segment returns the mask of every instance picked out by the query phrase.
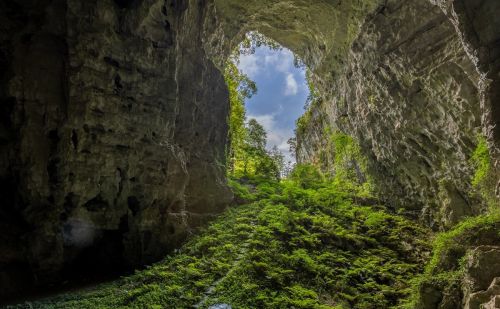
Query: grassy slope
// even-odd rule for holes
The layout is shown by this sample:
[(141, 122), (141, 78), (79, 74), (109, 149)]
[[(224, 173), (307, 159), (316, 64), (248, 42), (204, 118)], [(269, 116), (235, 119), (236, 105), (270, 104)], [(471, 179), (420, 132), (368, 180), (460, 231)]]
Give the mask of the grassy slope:
[(409, 294), (409, 279), (422, 271), (424, 263), (422, 258), (428, 250), (428, 232), (403, 218), (384, 212), (382, 207), (354, 205), (349, 197), (336, 191), (331, 185), (323, 185), (313, 189), (303, 189), (290, 182), (279, 184), (260, 183), (257, 196), (253, 196), (240, 186), (237, 191), (248, 199), (257, 199), (257, 202), (231, 208), (201, 233), (182, 247), (180, 251), (147, 269), (113, 283), (99, 286), (92, 290), (76, 294), (67, 294), (31, 305), (46, 308), (191, 308), (197, 303), (201, 309), (216, 303), (229, 303), (235, 308), (388, 308), (398, 305), (400, 300)]

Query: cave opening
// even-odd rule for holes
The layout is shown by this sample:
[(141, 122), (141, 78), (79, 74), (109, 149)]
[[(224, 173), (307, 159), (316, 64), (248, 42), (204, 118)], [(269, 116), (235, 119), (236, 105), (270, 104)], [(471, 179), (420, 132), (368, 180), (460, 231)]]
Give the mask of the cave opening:
[[(237, 158), (239, 139), (246, 139), (240, 135), (251, 135), (252, 122), (263, 128), (264, 139), (264, 149), (278, 163), (280, 176), (286, 176), (296, 163), (295, 142), (296, 125), (313, 99), (313, 90), (312, 73), (300, 58), (289, 49), (283, 46), (274, 40), (256, 31), (250, 31), (244, 36), (244, 40), (239, 44), (227, 61), (225, 72), (225, 79), (229, 86), (230, 96), (229, 141), (231, 149), (228, 154), (230, 165), (230, 170), (238, 169), (234, 161), (243, 159)], [(236, 89), (231, 88), (232, 83), (236, 83)], [(247, 131), (242, 133), (238, 131)]]
[(294, 132), (297, 120), (304, 112), (305, 105), (310, 95), (310, 91), (306, 75), (307, 68), (290, 50), (278, 44), (273, 46), (264, 44), (255, 48), (254, 53), (241, 54), (238, 60), (238, 67), (242, 73), (246, 75), (255, 82), (258, 90), (254, 95), (246, 100), (245, 105), (247, 113), (247, 119), (255, 119), (261, 124), (267, 132), (268, 141), (267, 146), (269, 150), (275, 147), (284, 154), (287, 162), (295, 163), (295, 156), (290, 150), (289, 140), (294, 138)]
[[(271, 157), (275, 147), (287, 169), (296, 159), (317, 169), (302, 170), (297, 187), (281, 187), (268, 182), (259, 187), (274, 225), (264, 220), (260, 230), (277, 227), (267, 234), (280, 237), (251, 243), (263, 247), (285, 240), (286, 244), (268, 258), (270, 263), (287, 248), (290, 259), (304, 273), (313, 255), (332, 245), (331, 252), (352, 251), (361, 265), (384, 265), (370, 259), (379, 253), (362, 254), (374, 243), (350, 232), (371, 233), (378, 237), (395, 232), (394, 223), (423, 224), (434, 232), (451, 230), (463, 222), (474, 228), (483, 225), (498, 232), (498, 216), (469, 222), (468, 218), (498, 209), (498, 125), (498, 114), (493, 103), (498, 92), (498, 28), (494, 13), (500, 10), (496, 0), (485, 0), (474, 6), (474, 0), (454, 1), (312, 1), (192, 0), (139, 1), (121, 0), (86, 3), (51, 1), (37, 5), (14, 0), (0, 6), (5, 38), (0, 44), (0, 67), (5, 69), (0, 79), (1, 116), (3, 120), (1, 168), (0, 247), (0, 296), (22, 290), (39, 279), (39, 287), (62, 282), (61, 277), (76, 277), (150, 264), (177, 249), (192, 234), (238, 201), (229, 188), (239, 172), (259, 169), (276, 173), (266, 160), (249, 160), (243, 148), (227, 150), (227, 133), (232, 146), (239, 141)], [(289, 270), (267, 273), (259, 253), (256, 260), (242, 260), (235, 247), (247, 252), (240, 239), (223, 247), (208, 237), (200, 237), (195, 249), (205, 261), (207, 251), (225, 254), (213, 255), (218, 277), (221, 267), (247, 265), (254, 267), (255, 280), (290, 283)], [(318, 214), (301, 212), (330, 201), (335, 192), (319, 180), (326, 173), (335, 186), (350, 184), (349, 198), (368, 213), (346, 212), (344, 217), (314, 217)], [(223, 73), (229, 52), (255, 28), (269, 44), (249, 45), (251, 53), (239, 54), (232, 67), (236, 84), (225, 88)], [(367, 278), (366, 269), (350, 274), (348, 285), (334, 284), (331, 295), (318, 295), (296, 284), (283, 290), (302, 301), (305, 294), (334, 305), (339, 301), (328, 298)], [(191, 264), (166, 275), (195, 282), (193, 295), (204, 296), (219, 280), (196, 281), (200, 274)], [(123, 305), (136, 304), (156, 293), (178, 294), (177, 284), (168, 289), (161, 282), (143, 287), (141, 283), (133, 296), (124, 296)], [(287, 227), (302, 231), (319, 227), (323, 237), (337, 225), (339, 229), (311, 252), (306, 251), (319, 243), (311, 236), (292, 246)], [(472, 233), (456, 240), (462, 251), (481, 249), (478, 245), (498, 246), (497, 238)], [(248, 236), (258, 219), (244, 217), (233, 218), (237, 224), (219, 224), (233, 235)], [(225, 121), (236, 109), (229, 111), (227, 90), (242, 101), (235, 121)], [(391, 235), (388, 250), (398, 249), (397, 256), (408, 257), (408, 246), (399, 247), (399, 235)], [(352, 263), (344, 263), (344, 257), (319, 256), (325, 261), (333, 258), (335, 271), (351, 270)], [(289, 189), (322, 198), (287, 199), (279, 195)], [(158, 272), (142, 271), (148, 281), (162, 280), (167, 267), (158, 266)], [(384, 286), (398, 286), (386, 278), (393, 265), (372, 277)], [(247, 141), (236, 128), (248, 128), (252, 122), (255, 135)], [(423, 266), (422, 252), (409, 245), (417, 260), (409, 264)], [(239, 179), (250, 194), (258, 186)], [(448, 275), (440, 265), (432, 265), (436, 274)], [(393, 218), (396, 214), (412, 218), (412, 223)], [(162, 299), (197, 303), (177, 296)], [(429, 239), (426, 235), (409, 236), (409, 240)], [(251, 203), (242, 194), (239, 206)], [(340, 301), (352, 302), (356, 292)], [(485, 272), (496, 267), (483, 262)], [(435, 286), (430, 292), (442, 293), (442, 287)], [(391, 293), (389, 302), (402, 298)], [(113, 291), (125, 290), (118, 282)], [(275, 184), (284, 173), (278, 169)], [(378, 196), (371, 196), (375, 182)], [(467, 3), (459, 6), (446, 5), (453, 2)], [(258, 295), (253, 289), (243, 296)], [(315, 97), (314, 84), (322, 97)], [(312, 192), (301, 191), (318, 185)]]

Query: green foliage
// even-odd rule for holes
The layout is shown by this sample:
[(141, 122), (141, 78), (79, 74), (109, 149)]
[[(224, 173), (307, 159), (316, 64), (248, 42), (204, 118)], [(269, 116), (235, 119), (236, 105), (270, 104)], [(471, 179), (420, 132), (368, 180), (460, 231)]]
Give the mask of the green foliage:
[(267, 134), (263, 127), (255, 119), (251, 119), (246, 123), (245, 99), (249, 98), (256, 93), (257, 89), (256, 84), (238, 70), (237, 64), (240, 55), (255, 52), (255, 48), (264, 45), (274, 49), (280, 49), (278, 44), (256, 32), (250, 32), (242, 43), (227, 62), (225, 70), (225, 80), (228, 87), (230, 104), (229, 131), (229, 136), (230, 144), (227, 152), (228, 162), (227, 169), (231, 177), (250, 177), (258, 175), (276, 179), (280, 178), (284, 168), (283, 155), (277, 149), (269, 152), (266, 149), (266, 140)]
[(297, 164), (291, 173), (289, 177), (292, 180), (296, 183), (302, 188), (306, 189), (313, 188), (318, 188), (325, 180), (323, 175), (318, 169), (318, 168), (311, 164)]
[[(399, 300), (408, 295), (410, 278), (421, 271), (422, 257), (427, 249), (425, 242), (428, 232), (408, 220), (383, 211), (380, 207), (354, 204), (349, 196), (338, 191), (332, 183), (326, 180), (305, 184), (292, 178), (279, 182), (256, 176), (239, 182), (231, 181), (234, 190), (243, 196), (253, 196), (258, 202), (231, 208), (201, 233), (183, 246), (179, 252), (168, 257), (163, 261), (124, 279), (78, 294), (67, 294), (34, 305), (57, 308), (190, 308), (197, 304), (203, 309), (217, 303), (229, 303), (235, 308), (389, 308), (398, 306)], [(299, 166), (293, 175), (320, 176), (311, 166)]]
[(352, 137), (338, 131), (332, 132), (325, 130), (324, 135), (328, 137), (323, 149), (319, 153), (318, 157), (313, 159), (313, 163), (308, 167), (300, 167), (295, 171), (302, 173), (302, 169), (307, 168), (310, 170), (319, 168), (325, 172), (321, 176), (315, 175), (311, 176), (303, 175), (290, 176), (300, 182), (298, 179), (301, 178), (306, 181), (311, 178), (323, 181), (322, 178), (327, 178), (338, 190), (359, 196), (366, 197), (372, 197), (374, 189), (373, 181), (368, 171), (368, 163), (366, 158), (362, 153), (359, 145)]
[(302, 116), (297, 119), (296, 123), (296, 127), (295, 131), (296, 135), (302, 135), (306, 132), (308, 124), (309, 124), (311, 116), (311, 114), (310, 110), (306, 110), (306, 111)]
[(248, 136), (247, 141), (248, 147), (256, 151), (265, 151), (266, 142), (267, 134), (265, 130), (262, 125), (258, 123), (255, 119), (251, 118), (248, 122), (247, 131), (248, 129)]
[[(448, 232), (441, 233), (436, 236), (433, 246), (433, 255), (430, 261), (426, 267), (426, 273), (434, 273), (438, 270), (443, 268), (455, 270), (459, 264), (449, 264), (450, 262), (446, 258), (451, 252), (456, 260), (457, 262), (465, 253), (465, 246), (471, 242), (478, 233), (498, 227), (500, 220), (500, 214), (497, 213), (492, 214), (468, 218), (464, 220)], [(441, 265), (444, 264), (448, 263), (448, 265)]]
[(498, 211), (499, 209), (500, 201), (496, 193), (496, 189), (498, 170), (494, 168), (489, 151), (487, 140), (483, 135), (478, 135), (478, 143), (469, 161), (475, 172), (472, 177), (471, 182), (474, 188), (480, 195), (485, 204), (489, 206), (490, 211)]
[(491, 164), (490, 156), (488, 147), (486, 139), (482, 135), (478, 139), (478, 143), (477, 147), (472, 155), (471, 162), (475, 168), (476, 171), (473, 177), (472, 182), (473, 186), (479, 186), (487, 177), (489, 173)]
[[(229, 134), (230, 146), (228, 150), (228, 170), (234, 172), (236, 161), (244, 154), (243, 149), (247, 133), (245, 126), (246, 112), (244, 103), (245, 95), (248, 95), (253, 92), (242, 91), (242, 84), (246, 84), (250, 85), (247, 78), (241, 73), (233, 62), (229, 61), (226, 65), (225, 74), (225, 79), (229, 92), (230, 109), (229, 122)], [(253, 93), (256, 91), (256, 87), (247, 87), (255, 90)], [(243, 86), (243, 89), (248, 88)]]
[(338, 131), (336, 131), (329, 134), (329, 142), (326, 149), (334, 152), (333, 165), (334, 172), (333, 175), (333, 180), (337, 186), (347, 192), (354, 192), (358, 195), (361, 195), (367, 197), (372, 195), (373, 191), (373, 181), (367, 171), (367, 160), (362, 153), (359, 145), (352, 137)]
[(460, 292), (460, 282), (463, 278), (464, 263), (464, 259), (469, 249), (488, 242), (499, 237), (500, 223), (500, 213), (490, 213), (492, 214), (469, 218), (461, 222), (451, 230), (436, 235), (433, 244), (432, 256), (423, 273), (412, 280), (412, 291), (411, 296), (405, 302), (404, 308), (414, 308), (426, 298), (426, 290), (436, 291), (446, 294), (454, 290)]
[(272, 50), (278, 51), (282, 49), (282, 46), (277, 42), (265, 36), (260, 33), (255, 31), (251, 31), (246, 34), (243, 40), (238, 47), (238, 49), (232, 54), (232, 59), (237, 62), (241, 54), (242, 55), (247, 55), (254, 54), (256, 49), (260, 47), (265, 46)]
[(309, 91), (308, 98), (307, 96), (305, 107), (304, 107), (306, 111), (310, 109), (313, 106), (317, 105), (321, 103), (321, 99), (319, 91), (316, 87), (314, 81), (314, 76), (311, 70), (307, 69), (306, 71), (306, 75), (305, 76)]
[(234, 179), (228, 179), (228, 184), (232, 191), (235, 197), (235, 201), (238, 203), (246, 204), (247, 203), (253, 202), (256, 198), (254, 194), (250, 192), (250, 191), (249, 187), (242, 184), (238, 181)]
[(267, 134), (263, 127), (254, 119), (250, 119), (245, 127), (246, 131), (246, 136), (240, 149), (234, 152), (240, 154), (235, 157), (233, 172), (233, 176), (246, 178), (258, 176), (278, 180), (281, 176), (281, 172), (284, 167), (284, 155), (276, 148), (270, 151), (266, 151), (266, 138)]

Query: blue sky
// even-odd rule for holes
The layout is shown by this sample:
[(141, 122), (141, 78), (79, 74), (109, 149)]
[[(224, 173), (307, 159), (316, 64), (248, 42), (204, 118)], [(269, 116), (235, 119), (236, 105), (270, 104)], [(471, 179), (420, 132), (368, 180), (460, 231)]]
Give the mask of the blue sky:
[(295, 122), (304, 112), (304, 107), (309, 91), (305, 79), (305, 69), (294, 67), (294, 54), (286, 48), (277, 51), (264, 46), (256, 49), (254, 54), (241, 56), (238, 66), (241, 71), (249, 76), (257, 85), (258, 93), (246, 101), (247, 119), (255, 118), (266, 129), (268, 136), (268, 149), (276, 145), (285, 155), (287, 160), (296, 161), (290, 155), (287, 140), (294, 135)]

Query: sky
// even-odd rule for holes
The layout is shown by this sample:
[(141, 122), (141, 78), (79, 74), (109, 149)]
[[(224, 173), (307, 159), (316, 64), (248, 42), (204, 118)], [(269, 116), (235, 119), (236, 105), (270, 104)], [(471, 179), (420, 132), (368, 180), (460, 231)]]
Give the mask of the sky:
[(257, 84), (258, 91), (254, 96), (246, 101), (247, 119), (255, 118), (267, 130), (267, 146), (269, 150), (276, 145), (283, 153), (287, 161), (296, 162), (289, 151), (288, 139), (294, 136), (295, 121), (304, 113), (304, 107), (309, 91), (305, 78), (305, 69), (294, 67), (294, 54), (289, 50), (284, 48), (280, 50), (273, 50), (265, 46), (256, 49), (255, 54), (242, 55), (238, 65), (239, 69)]

